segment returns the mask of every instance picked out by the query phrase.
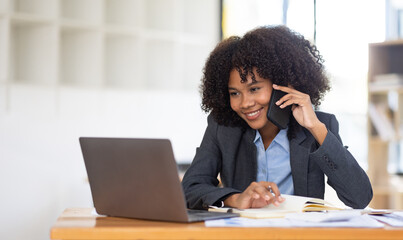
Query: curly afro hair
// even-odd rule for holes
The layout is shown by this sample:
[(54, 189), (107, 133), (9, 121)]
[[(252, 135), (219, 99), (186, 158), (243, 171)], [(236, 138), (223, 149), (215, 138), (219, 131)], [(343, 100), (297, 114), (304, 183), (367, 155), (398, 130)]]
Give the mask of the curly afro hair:
[[(239, 72), (242, 82), (247, 82), (246, 77), (250, 75), (253, 81), (256, 81), (254, 76), (253, 69), (256, 69), (256, 73), (262, 78), (269, 79), (275, 84), (285, 86), (291, 85), (297, 90), (310, 96), (312, 104), (317, 108), (323, 98), (325, 93), (330, 89), (329, 82), (324, 70), (322, 57), (316, 47), (307, 40), (301, 35), (291, 30), (285, 26), (263, 26), (255, 29), (245, 34), (242, 38), (235, 36), (226, 39), (219, 43), (209, 56), (203, 70), (203, 75), (201, 87), (202, 97), (202, 109), (206, 112), (211, 112), (211, 114), (218, 124), (229, 126), (247, 128), (247, 123), (231, 109), (228, 88), (229, 75), (231, 70), (235, 69)], [(291, 114), (288, 136), (289, 139), (293, 138), (295, 131), (300, 127)]]

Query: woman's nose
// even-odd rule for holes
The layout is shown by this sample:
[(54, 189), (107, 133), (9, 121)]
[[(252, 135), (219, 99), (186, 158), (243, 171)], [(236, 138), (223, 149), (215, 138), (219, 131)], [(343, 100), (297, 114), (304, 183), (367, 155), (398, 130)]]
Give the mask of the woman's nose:
[(247, 109), (253, 106), (254, 106), (255, 101), (254, 101), (253, 97), (247, 96), (247, 95), (242, 98), (241, 107), (243, 109)]

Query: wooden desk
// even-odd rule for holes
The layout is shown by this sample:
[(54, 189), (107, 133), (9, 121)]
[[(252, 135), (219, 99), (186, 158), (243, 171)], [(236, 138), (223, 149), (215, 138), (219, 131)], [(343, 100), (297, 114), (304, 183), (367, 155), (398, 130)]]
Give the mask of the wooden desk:
[(206, 228), (203, 223), (195, 223), (187, 224), (150, 221), (109, 217), (98, 217), (91, 214), (92, 208), (72, 208), (65, 210), (51, 229), (51, 239), (221, 239), (325, 239), (403, 239), (403, 228), (396, 228), (386, 227), (382, 229), (364, 229), (342, 228)]

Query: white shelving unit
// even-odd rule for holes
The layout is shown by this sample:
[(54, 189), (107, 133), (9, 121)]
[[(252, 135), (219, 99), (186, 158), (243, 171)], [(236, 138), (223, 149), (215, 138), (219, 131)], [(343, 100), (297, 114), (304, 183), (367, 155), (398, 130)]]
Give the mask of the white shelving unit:
[[(92, 88), (103, 90), (111, 88), (115, 89), (150, 90), (167, 90), (171, 89), (184, 90), (197, 87), (201, 74), (201, 69), (207, 56), (219, 39), (219, 2), (212, 0), (208, 1), (202, 0), (0, 0), (0, 90), (7, 92), (15, 85), (24, 84), (47, 87), (55, 87), (55, 91), (60, 91), (63, 87)], [(12, 101), (10, 97), (6, 97), (6, 102)], [(214, 16), (205, 13), (216, 13)]]
[[(403, 158), (402, 146), (403, 140), (402, 127), (403, 129), (403, 88), (401, 84), (387, 82), (386, 76), (403, 75), (403, 67), (400, 62), (403, 56), (403, 40), (396, 40), (394, 41), (387, 41), (380, 43), (373, 43), (369, 45), (368, 87), (368, 105), (369, 103), (368, 126), (368, 174), (371, 180), (374, 192), (374, 196), (370, 206), (376, 208), (403, 209), (403, 189), (401, 188), (403, 181), (403, 177), (388, 173), (388, 165), (399, 163)], [(371, 115), (371, 105), (374, 112)], [(400, 170), (397, 165), (395, 170)]]

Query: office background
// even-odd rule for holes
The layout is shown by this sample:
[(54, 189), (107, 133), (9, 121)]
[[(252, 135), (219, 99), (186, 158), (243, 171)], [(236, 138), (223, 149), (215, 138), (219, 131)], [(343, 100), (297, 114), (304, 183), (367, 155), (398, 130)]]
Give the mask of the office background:
[[(372, 1), (354, 0), (331, 1), (295, 0), (246, 1), (234, 0), (217, 1), (213, 0), (0, 0), (0, 178), (1, 200), (0, 237), (4, 239), (48, 239), (49, 228), (64, 208), (71, 207), (90, 207), (92, 202), (78, 140), (80, 136), (135, 137), (171, 138), (178, 163), (189, 164), (201, 140), (206, 126), (206, 115), (200, 109), (199, 83), (205, 59), (222, 36), (239, 35), (259, 25), (274, 24), (286, 24), (316, 43), (324, 58), (332, 83), (332, 89), (320, 109), (337, 114), (342, 138), (362, 166), (367, 169), (367, 89), (368, 43), (399, 37), (398, 11), (403, 5), (400, 1), (376, 0)], [(335, 200), (334, 192), (328, 191), (327, 197)]]

